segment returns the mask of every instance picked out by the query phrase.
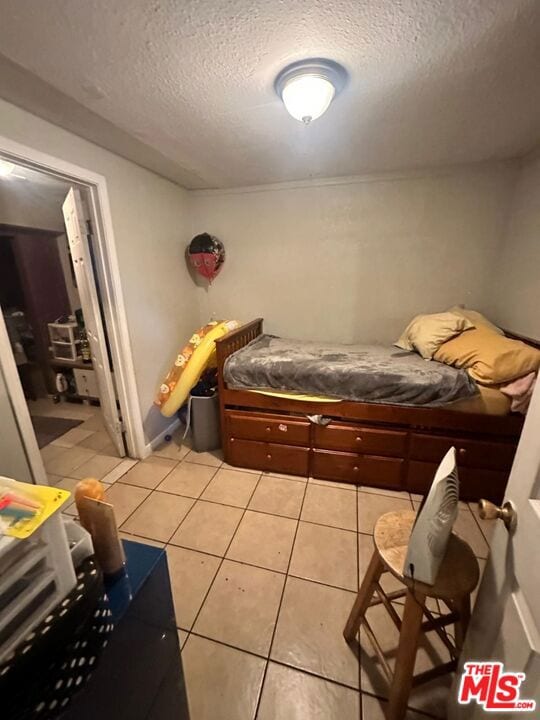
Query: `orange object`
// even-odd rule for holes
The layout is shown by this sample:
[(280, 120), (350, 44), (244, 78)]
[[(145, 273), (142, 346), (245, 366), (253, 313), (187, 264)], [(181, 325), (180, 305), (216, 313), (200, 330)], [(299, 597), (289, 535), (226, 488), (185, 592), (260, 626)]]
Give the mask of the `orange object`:
[(91, 535), (95, 556), (105, 575), (114, 575), (124, 567), (125, 557), (114, 514), (113, 506), (105, 501), (105, 493), (103, 484), (96, 479), (89, 478), (78, 483), (75, 490), (75, 500), (81, 524)]
[(87, 478), (87, 479), (80, 481), (75, 488), (75, 498), (76, 504), (82, 496), (98, 500), (103, 500), (105, 496), (105, 489), (102, 483), (98, 480), (94, 478)]

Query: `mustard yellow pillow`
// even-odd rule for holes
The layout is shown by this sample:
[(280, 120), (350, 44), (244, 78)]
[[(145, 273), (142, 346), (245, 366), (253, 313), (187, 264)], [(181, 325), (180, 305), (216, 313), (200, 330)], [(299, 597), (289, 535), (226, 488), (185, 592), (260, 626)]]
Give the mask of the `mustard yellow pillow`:
[(450, 308), (447, 312), (449, 312), (460, 315), (468, 319), (476, 327), (484, 326), (490, 329), (497, 334), (504, 335), (503, 331), (491, 322), (483, 315), (480, 312), (456, 305)]
[(409, 351), (416, 350), (424, 359), (431, 359), (439, 347), (448, 340), (468, 329), (474, 327), (473, 323), (462, 315), (448, 312), (444, 313), (418, 315), (409, 324), (402, 335), (395, 344), (396, 346)]
[(433, 356), (435, 360), (461, 368), (467, 368), (471, 377), (480, 383), (487, 385), (494, 385), (508, 382), (532, 372), (537, 371), (540, 366), (540, 351), (522, 342), (499, 335), (488, 328), (480, 326), (449, 340), (440, 346)]

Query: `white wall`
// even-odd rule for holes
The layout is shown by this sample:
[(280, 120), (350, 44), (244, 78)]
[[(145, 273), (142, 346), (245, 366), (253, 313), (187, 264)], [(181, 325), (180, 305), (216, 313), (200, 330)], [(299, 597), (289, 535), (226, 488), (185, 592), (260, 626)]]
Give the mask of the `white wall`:
[(32, 475), (21, 439), (20, 431), (14, 414), (10, 399), (8, 395), (2, 368), (0, 366), (0, 420), (1, 424), (0, 439), (0, 475), (13, 478), (26, 482), (32, 482)]
[(0, 182), (0, 223), (18, 226), (50, 230), (64, 231), (63, 219), (61, 209), (61, 198), (55, 203), (52, 196), (47, 196), (40, 192), (38, 188), (30, 182), (8, 178)]
[(494, 320), (502, 326), (529, 337), (540, 339), (540, 156), (524, 161), (517, 183), (503, 244), (497, 258), (490, 285), (488, 305)]
[(106, 177), (118, 254), (122, 287), (125, 299), (140, 405), (144, 420), (147, 440), (154, 438), (168, 423), (152, 405), (156, 389), (173, 361), (178, 348), (184, 344), (197, 322), (196, 298), (193, 283), (187, 271), (184, 259), (184, 248), (189, 232), (187, 200), (186, 191), (142, 168), (18, 108), (0, 100), (0, 135), (99, 173)]
[(263, 316), (267, 332), (295, 337), (353, 342), (393, 342), (414, 314), (443, 310), (457, 302), (482, 309), (490, 271), (503, 236), (515, 175), (514, 164), (506, 163), (396, 176), (375, 177), (330, 183), (291, 184), (227, 191), (197, 191), (192, 193), (192, 234), (207, 231), (222, 239), (228, 255), (223, 270), (209, 290), (198, 288), (201, 325), (212, 315), (243, 320)]

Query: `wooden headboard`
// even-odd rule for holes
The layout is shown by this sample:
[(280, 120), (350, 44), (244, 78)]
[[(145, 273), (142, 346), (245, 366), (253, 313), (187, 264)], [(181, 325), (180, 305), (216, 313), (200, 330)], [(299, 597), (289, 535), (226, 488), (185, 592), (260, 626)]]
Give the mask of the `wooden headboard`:
[[(262, 333), (263, 323), (263, 318), (257, 318), (243, 325), (216, 341), (218, 367), (222, 367), (227, 357), (233, 353), (246, 345), (256, 337)], [(540, 341), (530, 337), (519, 334), (507, 329), (503, 329), (504, 334), (509, 338), (521, 341), (540, 350)]]
[(257, 318), (228, 333), (224, 336), (216, 340), (216, 353), (218, 373), (218, 382), (220, 391), (224, 390), (223, 371), (224, 363), (230, 355), (246, 345), (262, 333), (263, 322), (263, 318)]

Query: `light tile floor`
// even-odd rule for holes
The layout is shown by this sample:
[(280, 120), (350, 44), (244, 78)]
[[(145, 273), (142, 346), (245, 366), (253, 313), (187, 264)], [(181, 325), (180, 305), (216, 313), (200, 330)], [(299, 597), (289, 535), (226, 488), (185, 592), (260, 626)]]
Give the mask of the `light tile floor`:
[[(94, 471), (108, 485), (107, 496), (114, 505), (122, 536), (166, 547), (192, 720), (350, 720), (383, 720), (388, 689), (376, 658), (364, 641), (360, 653), (346, 645), (341, 633), (372, 552), (372, 533), (375, 520), (386, 511), (416, 508), (422, 498), (405, 493), (361, 488), (286, 475), (275, 475), (232, 468), (223, 463), (220, 453), (195, 453), (175, 435), (172, 442), (166, 443), (145, 461), (119, 460), (109, 468), (109, 454), (95, 451), (88, 457), (90, 435), (69, 447), (59, 444), (43, 453), (52, 480), (70, 489), (87, 470)], [(444, 718), (449, 679), (440, 679), (412, 692), (408, 719)], [(490, 525), (479, 520), (475, 508), (462, 502), (456, 529), (472, 546), (484, 569)], [(392, 663), (397, 645), (397, 629), (380, 607), (371, 609), (374, 631)], [(441, 658), (448, 660), (441, 642), (431, 637), (420, 648), (416, 671), (426, 670)], [(382, 582), (388, 591), (400, 584), (387, 574)], [(91, 417), (91, 432), (100, 433), (99, 418)], [(443, 610), (434, 600), (430, 605), (435, 614)], [(403, 604), (396, 602), (399, 614)]]
[(47, 446), (49, 455), (53, 454), (55, 448), (61, 447), (70, 449), (74, 447), (88, 451), (88, 457), (91, 457), (97, 453), (109, 456), (116, 456), (117, 452), (105, 428), (99, 406), (81, 403), (67, 402), (54, 403), (51, 398), (41, 398), (35, 401), (27, 400), (30, 415), (64, 418), (83, 421), (79, 425), (55, 440)]

